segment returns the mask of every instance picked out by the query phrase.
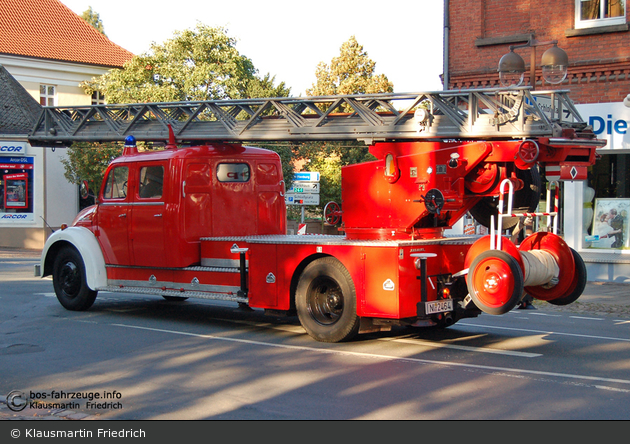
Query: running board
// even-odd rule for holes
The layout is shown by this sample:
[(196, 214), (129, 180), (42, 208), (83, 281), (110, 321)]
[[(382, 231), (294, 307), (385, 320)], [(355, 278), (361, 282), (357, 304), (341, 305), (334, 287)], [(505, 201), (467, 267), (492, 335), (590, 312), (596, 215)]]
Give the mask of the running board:
[(213, 300), (229, 301), (248, 304), (248, 298), (240, 296), (236, 294), (216, 293), (195, 291), (164, 290), (157, 288), (127, 287), (110, 286), (97, 288), (97, 291), (103, 291), (123, 293), (128, 293), (177, 297), (185, 297), (206, 299)]

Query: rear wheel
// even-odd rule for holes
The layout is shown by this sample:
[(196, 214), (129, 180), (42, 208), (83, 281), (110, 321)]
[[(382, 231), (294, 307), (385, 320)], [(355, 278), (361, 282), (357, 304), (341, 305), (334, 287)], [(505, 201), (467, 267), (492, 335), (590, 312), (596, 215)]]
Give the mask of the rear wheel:
[(496, 315), (505, 314), (514, 308), (522, 296), (524, 289), (524, 280), (522, 271), (516, 259), (504, 251), (496, 250), (487, 250), (476, 257), (470, 266), (467, 278), (469, 293), (476, 306), (485, 313)]
[(359, 329), (360, 319), (357, 314), (356, 293), (354, 284), (348, 271), (337, 259), (330, 257), (316, 259), (306, 267), (301, 276), (296, 291), (296, 308), (300, 322), (310, 336), (321, 342), (338, 342), (348, 340), (355, 336)]
[(62, 306), (68, 310), (77, 311), (81, 311), (89, 309), (95, 301), (97, 295), (97, 291), (91, 290), (87, 285), (85, 265), (79, 252), (74, 247), (64, 247), (59, 252), (54, 262), (52, 275), (53, 279), (53, 286), (57, 297)]

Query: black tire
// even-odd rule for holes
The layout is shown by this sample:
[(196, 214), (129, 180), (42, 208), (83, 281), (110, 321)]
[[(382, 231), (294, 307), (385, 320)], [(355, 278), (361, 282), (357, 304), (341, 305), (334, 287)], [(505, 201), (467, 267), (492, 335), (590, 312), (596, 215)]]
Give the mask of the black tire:
[(82, 258), (79, 252), (73, 247), (64, 247), (59, 252), (54, 262), (52, 275), (54, 290), (59, 301), (64, 308), (74, 311), (81, 311), (89, 309), (93, 304), (97, 296), (97, 292), (88, 287), (86, 279), (86, 269)]
[(304, 269), (297, 286), (296, 293), (296, 308), (300, 322), (309, 335), (318, 341), (331, 343), (345, 341), (352, 338), (358, 333), (360, 322), (357, 312), (356, 292), (354, 284), (348, 271), (336, 258), (326, 257), (315, 260)]
[[(535, 166), (528, 170), (516, 170), (516, 174), (519, 179), (523, 180), (524, 186), (521, 190), (514, 192), (512, 213), (535, 212), (540, 201), (540, 196), (542, 184), (540, 174), (537, 167)], [(498, 203), (500, 199), (493, 197), (486, 197), (471, 208), (470, 213), (477, 222), (490, 229), (490, 221), (493, 216), (495, 219), (495, 227), (497, 227)], [(518, 222), (518, 218), (513, 218), (504, 218), (502, 226), (505, 230), (514, 228)], [(504, 211), (507, 211), (507, 193), (504, 202)]]
[(575, 272), (574, 283), (569, 290), (568, 294), (560, 298), (547, 301), (553, 305), (562, 306), (570, 304), (576, 301), (582, 294), (587, 284), (587, 272), (585, 264), (581, 257), (574, 249), (570, 248), (571, 252), (572, 252), (575, 264)]
[(502, 315), (512, 310), (521, 299), (524, 289), (524, 280), (522, 271), (516, 259), (504, 251), (498, 250), (489, 250), (481, 253), (472, 261), (467, 277), (467, 283), (470, 296), (477, 307), (484, 312), (493, 315)]

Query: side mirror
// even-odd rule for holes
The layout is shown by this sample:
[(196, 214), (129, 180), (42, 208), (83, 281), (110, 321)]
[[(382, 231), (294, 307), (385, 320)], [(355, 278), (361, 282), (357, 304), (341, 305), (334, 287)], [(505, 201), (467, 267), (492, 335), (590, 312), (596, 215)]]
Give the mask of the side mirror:
[(83, 199), (87, 199), (89, 196), (89, 187), (88, 182), (89, 181), (85, 180), (81, 182), (80, 187), (80, 197)]

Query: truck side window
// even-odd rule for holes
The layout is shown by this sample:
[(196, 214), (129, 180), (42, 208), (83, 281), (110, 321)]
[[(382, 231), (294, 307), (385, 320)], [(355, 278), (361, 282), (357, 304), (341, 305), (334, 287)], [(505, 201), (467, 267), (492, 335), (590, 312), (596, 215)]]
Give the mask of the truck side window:
[(248, 164), (242, 163), (222, 163), (217, 166), (217, 177), (220, 182), (248, 182), (250, 177), (250, 169)]
[(158, 198), (162, 196), (164, 169), (162, 166), (151, 166), (147, 167), (142, 167), (140, 171), (140, 179), (139, 194), (141, 198)]
[(108, 176), (103, 194), (104, 199), (122, 199), (126, 197), (127, 191), (128, 171), (128, 167), (116, 167), (111, 170)]

